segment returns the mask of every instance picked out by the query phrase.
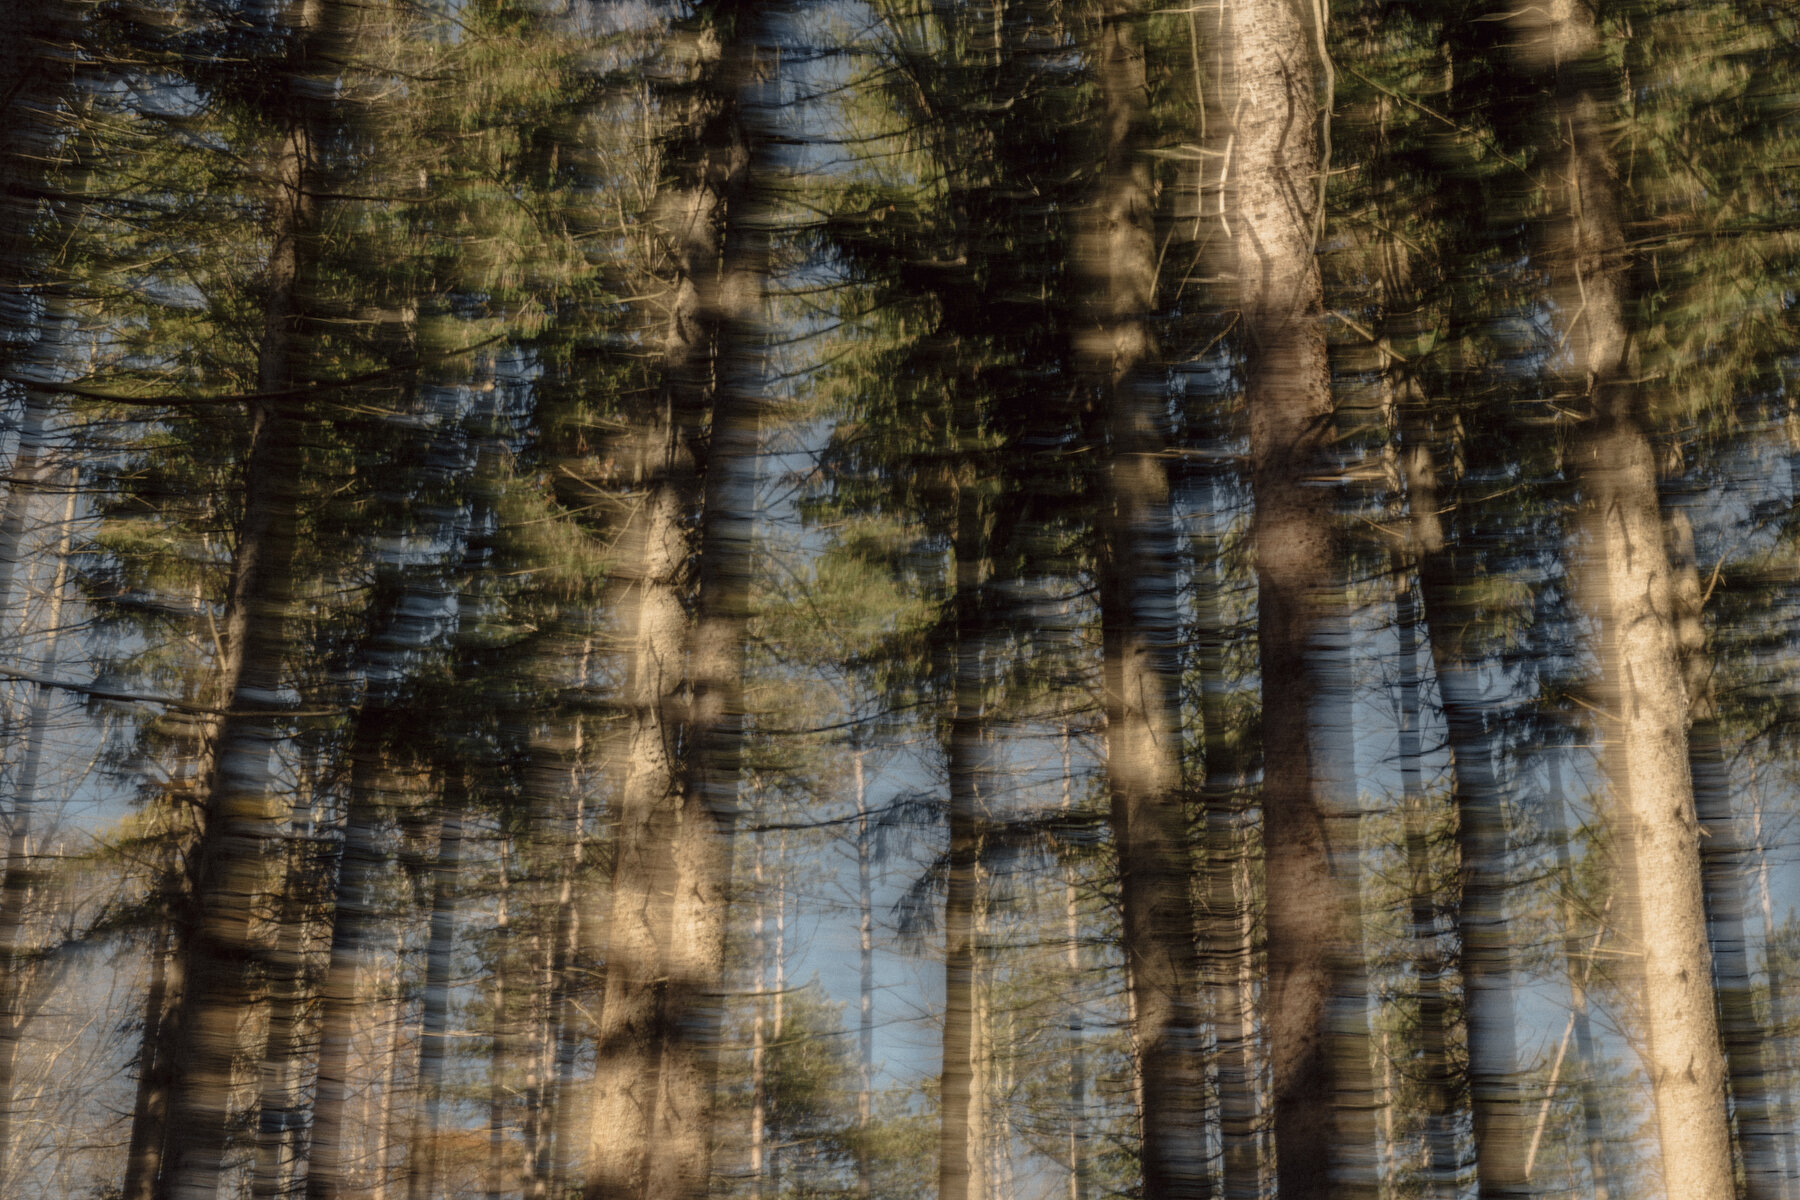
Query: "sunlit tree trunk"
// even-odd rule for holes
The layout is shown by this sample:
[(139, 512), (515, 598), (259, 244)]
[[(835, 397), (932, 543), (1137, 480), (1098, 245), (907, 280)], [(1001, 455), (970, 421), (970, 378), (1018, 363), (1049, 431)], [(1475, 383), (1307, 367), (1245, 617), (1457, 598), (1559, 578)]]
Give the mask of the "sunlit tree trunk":
[(1691, 720), (1689, 747), (1696, 817), (1704, 833), (1699, 841), (1703, 884), (1731, 1097), (1743, 1172), (1745, 1200), (1781, 1200), (1784, 1192), (1779, 1146), (1780, 1136), (1764, 1053), (1771, 1033), (1757, 1015), (1745, 924), (1745, 896), (1749, 867), (1740, 822), (1733, 805), (1731, 777), (1703, 621), (1704, 598), (1698, 574), (1692, 529), (1684, 513), (1672, 512), (1665, 521), (1674, 580), (1679, 640), (1686, 653), (1684, 665)]
[(1266, 865), (1268, 979), (1265, 1010), (1272, 1059), (1276, 1186), (1283, 1200), (1334, 1200), (1366, 1192), (1373, 1177), (1373, 1109), (1357, 921), (1357, 828), (1343, 778), (1351, 745), (1347, 664), (1348, 618), (1331, 492), (1318, 482), (1329, 474), (1332, 401), (1316, 240), (1321, 221), (1323, 155), (1320, 92), (1326, 73), (1323, 6), (1300, 0), (1238, 0), (1228, 37), (1235, 119), (1234, 203), (1229, 204), (1243, 345), (1255, 519), (1264, 768), (1262, 795)]
[[(645, 514), (640, 518), (635, 630), (626, 700), (632, 715), (630, 762), (618, 824), (606, 991), (600, 1029), (590, 1200), (636, 1197), (675, 1200), (705, 1194), (709, 1186), (714, 1085), (722, 1011), (725, 939), (744, 718), (742, 688), (762, 393), (762, 292), (771, 236), (750, 213), (757, 142), (745, 125), (744, 108), (761, 102), (770, 56), (758, 46), (760, 9), (751, 2), (717, 4), (704, 14), (729, 32), (729, 40), (687, 100), (699, 123), (669, 153), (674, 182), (659, 208), (677, 270), (664, 363), (667, 418), (647, 439)], [(688, 590), (689, 555), (697, 552), (697, 584)], [(696, 462), (694, 446), (705, 430), (705, 461)], [(690, 518), (699, 510), (699, 530), (689, 535)]]
[(1726, 1110), (1726, 1073), (1716, 1013), (1688, 741), (1690, 715), (1672, 578), (1645, 397), (1635, 381), (1630, 331), (1629, 253), (1622, 228), (1620, 177), (1612, 156), (1612, 117), (1621, 85), (1589, 10), (1568, 0), (1513, 13), (1522, 63), (1552, 80), (1555, 126), (1564, 141), (1551, 178), (1557, 221), (1552, 251), (1575, 386), (1586, 394), (1592, 412), (1580, 428), (1570, 457), (1581, 488), (1582, 597), (1598, 621), (1601, 674), (1597, 713), (1613, 795), (1612, 815), (1627, 891), (1627, 921), (1638, 942), (1646, 1070), (1654, 1093), (1664, 1182), (1670, 1200), (1712, 1200), (1735, 1192)]
[(1164, 461), (1166, 409), (1147, 321), (1156, 303), (1157, 258), (1151, 173), (1143, 142), (1149, 96), (1138, 14), (1123, 3), (1109, 2), (1098, 16), (1092, 52), (1102, 97), (1102, 162), (1096, 191), (1073, 242), (1073, 276), (1080, 296), (1072, 318), (1072, 354), (1079, 385), (1101, 413), (1100, 512), (1097, 523), (1108, 785), (1123, 904), (1123, 937), (1141, 1079), (1142, 1168), (1146, 1194), (1175, 1200), (1210, 1195), (1211, 1183), (1205, 1132), (1204, 1069), (1200, 1052), (1199, 971), (1179, 727), (1175, 542)]
[[(16, 1071), (25, 1031), (43, 995), (46, 981), (35, 980), (25, 930), (31, 902), (41, 880), (33, 844), (39, 780), (56, 692), (42, 684), (35, 686), (26, 724), (25, 750), (17, 769), (4, 868), (0, 873), (0, 1194), (5, 1194), (15, 1156), (14, 1133), (17, 1123)], [(38, 648), (40, 672), (46, 677), (56, 676), (65, 595), (69, 585), (69, 547), (78, 493), (74, 471), (65, 474), (67, 488), (55, 550), (55, 566), (44, 603), (44, 626)]]
[[(940, 1076), (939, 1200), (986, 1200), (988, 1194), (985, 1111), (980, 1083), (976, 995), (979, 948), (975, 938), (982, 842), (981, 782), (986, 765), (984, 705), (986, 697), (984, 586), (987, 567), (988, 517), (973, 478), (959, 487), (954, 552), (953, 714), (948, 747), (949, 791), (949, 851), (945, 906), (945, 1005)], [(959, 402), (964, 434), (973, 437), (975, 421), (970, 402)]]

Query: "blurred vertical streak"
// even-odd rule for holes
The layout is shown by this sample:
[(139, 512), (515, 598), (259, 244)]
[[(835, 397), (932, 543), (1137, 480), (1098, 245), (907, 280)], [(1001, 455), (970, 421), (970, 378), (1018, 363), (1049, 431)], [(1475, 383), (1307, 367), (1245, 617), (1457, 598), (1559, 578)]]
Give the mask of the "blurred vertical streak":
[(1663, 1179), (1670, 1200), (1715, 1200), (1735, 1194), (1726, 1098), (1726, 1068), (1719, 1035), (1690, 760), (1688, 699), (1674, 592), (1645, 393), (1640, 385), (1631, 331), (1630, 252), (1625, 242), (1620, 177), (1611, 149), (1622, 80), (1592, 11), (1565, 0), (1510, 12), (1520, 66), (1550, 85), (1547, 115), (1563, 141), (1560, 165), (1550, 168), (1554, 216), (1550, 250), (1559, 311), (1572, 314), (1564, 334), (1576, 387), (1592, 408), (1576, 436), (1570, 457), (1580, 485), (1583, 554), (1577, 582), (1599, 628), (1599, 721), (1627, 896), (1623, 915), (1636, 943), (1646, 1046), (1644, 1062), (1654, 1093)]
[(1146, 134), (1150, 111), (1141, 11), (1127, 0), (1103, 0), (1095, 14), (1090, 56), (1101, 93), (1098, 178), (1072, 243), (1071, 361), (1099, 440), (1097, 542), (1110, 814), (1121, 885), (1124, 952), (1141, 1089), (1142, 1182), (1147, 1195), (1177, 1200), (1211, 1196), (1212, 1184), (1200, 1026), (1200, 971), (1181, 753), (1175, 541), (1166, 464), (1168, 403), (1148, 321), (1158, 302), (1155, 202)]
[(243, 515), (228, 589), (217, 694), (222, 702), (202, 776), (202, 833), (188, 863), (176, 919), (182, 985), (161, 1035), (174, 1043), (167, 1157), (153, 1189), (156, 1200), (213, 1200), (226, 1170), (234, 1075), (245, 1018), (257, 1005), (250, 981), (278, 902), (280, 877), (276, 856), (282, 820), (269, 762), (283, 736), (288, 633), (302, 468), (302, 416), (290, 391), (310, 378), (308, 355), (320, 226), (320, 195), (328, 190), (322, 160), (334, 116), (333, 81), (344, 67), (352, 10), (347, 0), (300, 0), (286, 15), (288, 55), (280, 66), (280, 145), (274, 160), (257, 399), (250, 401), (251, 441), (244, 469)]
[[(1547, 799), (1553, 824), (1547, 832), (1554, 842), (1557, 873), (1566, 892), (1560, 915), (1564, 927), (1563, 954), (1570, 990), (1572, 1026), (1577, 1053), (1582, 1126), (1591, 1179), (1590, 1189), (1593, 1200), (1610, 1200), (1611, 1174), (1598, 1081), (1598, 1065), (1589, 1016), (1587, 987), (1591, 974), (1591, 950), (1584, 952), (1585, 935), (1578, 925), (1572, 891), (1574, 877), (1558, 748), (1552, 748), (1548, 759), (1549, 787)], [(1595, 943), (1606, 929), (1602, 926)]]
[(1353, 750), (1349, 682), (1350, 629), (1339, 532), (1331, 501), (1333, 404), (1324, 325), (1322, 278), (1316, 254), (1326, 165), (1324, 83), (1331, 75), (1325, 52), (1325, 6), (1312, 0), (1238, 0), (1226, 35), (1235, 131), (1231, 217), (1250, 435), (1262, 693), (1263, 812), (1266, 865), (1268, 982), (1265, 997), (1272, 1060), (1276, 1187), (1283, 1200), (1337, 1200), (1374, 1194), (1374, 1098), (1358, 915), (1358, 824), (1350, 773)]

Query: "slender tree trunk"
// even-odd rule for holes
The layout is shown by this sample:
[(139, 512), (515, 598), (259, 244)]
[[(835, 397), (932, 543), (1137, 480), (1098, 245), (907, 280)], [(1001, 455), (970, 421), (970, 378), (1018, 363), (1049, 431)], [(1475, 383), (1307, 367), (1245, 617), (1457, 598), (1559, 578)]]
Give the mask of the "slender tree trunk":
[(438, 1175), (442, 1161), (440, 1115), (448, 1054), (451, 981), (464, 849), (467, 798), (465, 778), (454, 776), (443, 783), (438, 851), (433, 871), (433, 884), (414, 1117), (407, 1147), (407, 1200), (434, 1200)]
[(509, 953), (514, 936), (511, 923), (508, 843), (502, 836), (498, 867), (498, 890), (495, 932), (496, 962), (491, 979), (491, 996), (494, 1015), (489, 1063), (487, 1200), (499, 1200), (505, 1190), (506, 1118), (508, 1079), (511, 1068), (513, 1032), (509, 1010), (511, 994), (507, 984)]
[(1613, 795), (1613, 814), (1627, 891), (1627, 913), (1640, 948), (1646, 1067), (1655, 1097), (1664, 1182), (1670, 1200), (1715, 1200), (1735, 1193), (1726, 1104), (1726, 1072), (1716, 1014), (1688, 736), (1690, 711), (1646, 400), (1635, 381), (1630, 331), (1629, 253), (1623, 234), (1619, 176), (1612, 158), (1610, 117), (1620, 86), (1588, 9), (1570, 2), (1516, 12), (1520, 58), (1554, 81), (1554, 118), (1567, 150), (1555, 177), (1559, 226), (1554, 253), (1562, 311), (1574, 314), (1564, 336), (1591, 409), (1572, 454), (1582, 498), (1582, 597), (1598, 619), (1602, 671), (1597, 708)]
[[(374, 889), (382, 860), (377, 842), (384, 785), (384, 732), (393, 715), (377, 702), (366, 699), (357, 717), (351, 749), (349, 796), (344, 818), (343, 842), (334, 891), (330, 950), (322, 992), (321, 1032), (306, 1185), (307, 1200), (341, 1200), (351, 1189), (349, 1148), (352, 1129), (346, 1109), (351, 1092), (351, 1052), (358, 1020), (365, 1001), (358, 979), (373, 929)], [(398, 1057), (397, 1037), (392, 1053)]]
[(872, 872), (873, 842), (867, 798), (867, 782), (865, 774), (865, 751), (859, 745), (852, 751), (857, 821), (859, 973), (859, 1036), (857, 1120), (858, 1136), (856, 1147), (858, 1197), (868, 1200), (872, 1193), (873, 1181), (869, 1138), (872, 1113), (874, 1061), (874, 972)]
[(262, 952), (262, 925), (274, 912), (280, 880), (275, 858), (283, 815), (268, 767), (272, 746), (281, 739), (287, 616), (292, 591), (301, 466), (300, 413), (281, 394), (303, 379), (320, 192), (325, 188), (314, 154), (332, 103), (307, 85), (309, 74), (339, 67), (349, 16), (341, 0), (304, 0), (291, 12), (285, 127), (272, 181), (273, 211), (258, 384), (262, 398), (252, 402), (243, 516), (226, 604), (219, 692), (225, 701), (203, 777), (203, 824), (176, 919), (183, 989), (173, 1004), (165, 1034), (177, 1047), (170, 1113), (169, 1153), (155, 1187), (156, 1200), (200, 1200), (217, 1194), (224, 1173), (233, 1085), (244, 1015), (254, 1007), (249, 978)]
[[(1218, 1044), (1216, 1064), (1221, 1146), (1221, 1178), (1224, 1200), (1259, 1200), (1262, 1194), (1261, 1151), (1259, 1146), (1254, 992), (1247, 982), (1254, 974), (1254, 918), (1249, 877), (1250, 844), (1244, 773), (1236, 735), (1231, 730), (1231, 701), (1227, 662), (1229, 639), (1222, 602), (1223, 540), (1209, 524), (1199, 543), (1194, 571), (1197, 669), (1199, 673), (1203, 770), (1201, 790), (1205, 825), (1206, 878), (1205, 961), (1210, 973), (1210, 1007)], [(1216, 474), (1209, 480), (1210, 514), (1222, 513), (1221, 481)]]
[[(986, 698), (984, 586), (987, 566), (988, 520), (978, 487), (969, 478), (959, 488), (954, 546), (955, 586), (953, 597), (953, 711), (948, 750), (949, 788), (949, 852), (945, 907), (945, 1007), (940, 1078), (939, 1200), (986, 1200), (989, 1190), (983, 1147), (986, 1139), (977, 1078), (979, 1046), (975, 1002), (978, 949), (975, 936), (982, 835), (981, 786), (986, 767), (984, 703)], [(961, 429), (972, 437), (976, 424), (971, 401), (960, 402)]]
[(1480, 617), (1467, 605), (1462, 580), (1471, 573), (1460, 568), (1437, 517), (1442, 507), (1429, 451), (1417, 436), (1407, 451), (1407, 480), (1430, 648), (1452, 756), (1461, 897), (1457, 912), (1478, 1187), (1483, 1200), (1526, 1195), (1523, 1098), (1517, 1077), (1510, 932), (1506, 916), (1508, 845), (1501, 792), (1473, 659), (1466, 647), (1467, 631)]
[(1356, 820), (1342, 778), (1349, 750), (1348, 629), (1338, 532), (1329, 497), (1314, 481), (1330, 474), (1332, 403), (1317, 243), (1324, 160), (1319, 82), (1330, 70), (1324, 55), (1323, 6), (1300, 0), (1238, 0), (1229, 32), (1235, 96), (1236, 192), (1231, 219), (1243, 333), (1255, 520), (1264, 768), (1262, 798), (1266, 863), (1268, 981), (1265, 1007), (1272, 1059), (1277, 1189), (1284, 1200), (1323, 1200), (1367, 1192), (1372, 1174), (1372, 1116), (1367, 1039), (1354, 1031), (1367, 1017), (1360, 972)]
[[(1070, 1200), (1090, 1200), (1092, 1179), (1089, 1149), (1087, 1088), (1089, 1083), (1083, 997), (1084, 977), (1082, 956), (1079, 882), (1075, 863), (1066, 856), (1062, 865), (1064, 905), (1066, 967), (1069, 975), (1068, 1036), (1069, 1072), (1070, 1078), (1068, 1152)], [(1065, 721), (1060, 736), (1061, 759), (1062, 811), (1073, 817), (1074, 800), (1070, 730)]]
[[(5, 1195), (16, 1153), (14, 1134), (17, 1122), (15, 1080), (18, 1057), (26, 1028), (35, 1010), (31, 958), (24, 931), (38, 874), (32, 844), (39, 777), (55, 696), (50, 686), (35, 686), (27, 725), (25, 750), (16, 777), (4, 871), (0, 875), (0, 1195)], [(42, 634), (40, 672), (52, 678), (57, 670), (63, 606), (68, 585), (70, 540), (78, 490), (71, 470), (57, 544), (56, 563), (45, 607), (45, 628)]]
[(1403, 791), (1405, 848), (1411, 907), (1411, 936), (1415, 945), (1416, 996), (1427, 1170), (1427, 1197), (1447, 1198), (1456, 1196), (1460, 1171), (1454, 1079), (1448, 1030), (1449, 1018), (1443, 935), (1439, 928), (1439, 891), (1432, 861), (1432, 812), (1423, 787), (1419, 688), (1417, 599), (1407, 565), (1402, 561), (1396, 599), (1396, 630), (1399, 642), (1399, 687), (1400, 709), (1399, 754)]
[[(1564, 926), (1563, 952), (1571, 993), (1572, 1027), (1580, 1069), (1579, 1088), (1585, 1146), (1589, 1165), (1593, 1200), (1610, 1200), (1610, 1173), (1602, 1107), (1596, 1076), (1597, 1064), (1587, 1001), (1587, 984), (1591, 972), (1582, 951), (1583, 936), (1578, 930), (1574, 903), (1566, 901), (1561, 914)], [(1567, 888), (1573, 884), (1573, 867), (1568, 842), (1568, 826), (1561, 781), (1560, 765), (1553, 751), (1548, 763), (1550, 816), (1555, 824), (1549, 832), (1554, 841), (1557, 874)]]
[(1101, 414), (1099, 576), (1111, 820), (1121, 879), (1124, 943), (1141, 1077), (1142, 1167), (1146, 1194), (1173, 1200), (1210, 1195), (1211, 1182), (1205, 1123), (1204, 1069), (1200, 1048), (1199, 975), (1179, 722), (1175, 542), (1163, 454), (1167, 442), (1148, 319), (1155, 305), (1157, 263), (1151, 172), (1143, 146), (1149, 98), (1138, 14), (1123, 3), (1108, 3), (1100, 14), (1093, 52), (1103, 98), (1103, 156), (1096, 194), (1075, 238), (1073, 272), (1082, 299), (1073, 315), (1072, 358), (1080, 385)]
[(1730, 1091), (1745, 1184), (1743, 1200), (1780, 1200), (1783, 1190), (1779, 1127), (1774, 1115), (1764, 1047), (1770, 1041), (1769, 1030), (1757, 1016), (1744, 919), (1748, 861), (1732, 799), (1732, 787), (1703, 624), (1703, 603), (1691, 526), (1683, 513), (1672, 512), (1665, 522), (1676, 598), (1679, 639), (1686, 652), (1685, 673), (1691, 716), (1689, 747), (1696, 817), (1705, 834), (1699, 840), (1703, 885)]

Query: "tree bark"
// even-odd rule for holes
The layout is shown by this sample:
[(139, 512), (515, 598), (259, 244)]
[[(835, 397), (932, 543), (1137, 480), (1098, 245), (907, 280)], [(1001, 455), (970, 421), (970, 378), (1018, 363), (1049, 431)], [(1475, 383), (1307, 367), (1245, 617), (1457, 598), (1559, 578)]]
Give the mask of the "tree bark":
[(174, 1000), (165, 1034), (178, 1046), (170, 1108), (169, 1154), (155, 1188), (157, 1200), (210, 1200), (218, 1191), (225, 1167), (233, 1076), (241, 1042), (240, 1023), (253, 1006), (250, 975), (263, 952), (262, 925), (273, 915), (280, 882), (275, 856), (284, 813), (274, 794), (268, 758), (281, 735), (287, 611), (291, 602), (301, 469), (301, 419), (292, 402), (277, 395), (303, 379), (321, 192), (325, 190), (317, 153), (332, 103), (308, 86), (308, 76), (340, 66), (350, 17), (343, 0), (303, 0), (289, 16), (290, 58), (285, 65), (286, 121), (273, 177), (273, 215), (257, 387), (267, 398), (252, 402), (250, 452), (246, 463), (244, 511), (226, 603), (219, 693), (224, 699), (203, 778), (203, 823), (176, 918), (183, 990)]
[(1330, 475), (1332, 405), (1320, 269), (1315, 254), (1324, 166), (1319, 80), (1325, 75), (1323, 8), (1300, 0), (1239, 0), (1228, 36), (1236, 117), (1235, 203), (1231, 205), (1254, 496), (1264, 763), (1262, 798), (1266, 863), (1268, 978), (1265, 1009), (1270, 1042), (1277, 1188), (1284, 1200), (1324, 1200), (1367, 1192), (1373, 1177), (1373, 1138), (1352, 1128), (1374, 1112), (1366, 1040), (1355, 1028), (1366, 1020), (1358, 941), (1357, 822), (1342, 780), (1351, 743), (1347, 668), (1348, 629), (1338, 532), (1329, 493), (1315, 482)]
[(1102, 94), (1100, 180), (1073, 242), (1072, 274), (1079, 299), (1073, 316), (1072, 357), (1078, 386), (1099, 413), (1099, 509), (1097, 528), (1108, 787), (1123, 906), (1123, 937), (1142, 1090), (1140, 1113), (1145, 1194), (1181, 1200), (1211, 1195), (1199, 1010), (1200, 974), (1181, 760), (1175, 537), (1169, 503), (1162, 393), (1148, 321), (1156, 305), (1157, 264), (1152, 180), (1145, 142), (1149, 96), (1139, 14), (1126, 3), (1110, 0), (1099, 13), (1091, 54)]
[(1646, 399), (1632, 377), (1630, 257), (1623, 234), (1620, 183), (1611, 152), (1609, 117), (1621, 87), (1589, 10), (1570, 0), (1513, 14), (1523, 65), (1547, 75), (1554, 86), (1552, 117), (1565, 142), (1555, 177), (1557, 223), (1551, 249), (1561, 311), (1572, 314), (1565, 335), (1577, 385), (1591, 406), (1571, 452), (1581, 494), (1582, 596), (1598, 621), (1601, 670), (1598, 711), (1625, 887), (1627, 916), (1639, 948), (1646, 1068), (1655, 1098), (1663, 1177), (1669, 1200), (1712, 1200), (1735, 1193), (1726, 1111), (1726, 1073), (1716, 1014), (1688, 736), (1691, 717)]

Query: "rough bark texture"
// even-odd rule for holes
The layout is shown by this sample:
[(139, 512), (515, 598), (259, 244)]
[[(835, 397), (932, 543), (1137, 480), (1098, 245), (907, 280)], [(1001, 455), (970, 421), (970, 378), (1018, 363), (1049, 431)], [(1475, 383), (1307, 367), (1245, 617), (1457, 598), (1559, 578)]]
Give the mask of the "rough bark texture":
[(1640, 955), (1645, 1064), (1655, 1097), (1664, 1183), (1670, 1200), (1712, 1200), (1734, 1194), (1723, 1057), (1716, 1015), (1688, 739), (1690, 716), (1674, 590), (1644, 396), (1632, 376), (1629, 255), (1622, 228), (1620, 179), (1611, 152), (1609, 118), (1621, 89), (1590, 10), (1571, 0), (1515, 13), (1521, 61), (1553, 82), (1553, 117), (1566, 145), (1551, 166), (1557, 219), (1551, 245), (1575, 387), (1586, 395), (1590, 411), (1578, 432), (1572, 464), (1582, 490), (1583, 598), (1598, 620), (1602, 671), (1598, 708), (1630, 924)]
[(1162, 393), (1148, 321), (1155, 304), (1157, 262), (1152, 181), (1144, 143), (1149, 100), (1138, 13), (1124, 3), (1109, 3), (1100, 12), (1091, 53), (1103, 100), (1099, 184), (1074, 240), (1071, 272), (1079, 301), (1073, 314), (1072, 356), (1078, 384), (1100, 415), (1097, 522), (1108, 789), (1121, 884), (1124, 950), (1141, 1091), (1142, 1166), (1145, 1194), (1174, 1200), (1211, 1195), (1205, 1128), (1204, 1068), (1200, 1051), (1199, 966), (1180, 754), (1174, 528), (1170, 515)]
[(1322, 156), (1318, 80), (1324, 68), (1322, 12), (1301, 0), (1244, 0), (1233, 9), (1230, 39), (1236, 121), (1235, 203), (1230, 206), (1243, 334), (1254, 502), (1265, 764), (1262, 797), (1266, 862), (1268, 975), (1266, 1007), (1272, 1065), (1277, 1187), (1284, 1200), (1324, 1200), (1366, 1188), (1373, 1142), (1339, 1126), (1371, 1115), (1366, 1039), (1355, 1036), (1363, 1015), (1356, 922), (1356, 824), (1340, 779), (1350, 753), (1348, 688), (1342, 662), (1348, 650), (1337, 529), (1327, 488), (1332, 408), (1320, 271), (1315, 252)]
[[(707, 1194), (710, 1174), (712, 1097), (722, 1010), (726, 922), (743, 728), (742, 679), (762, 383), (760, 323), (768, 233), (751, 218), (752, 148), (742, 110), (759, 100), (763, 79), (756, 4), (717, 4), (707, 11), (724, 45), (717, 62), (701, 63), (691, 138), (669, 155), (673, 179), (661, 213), (677, 274), (673, 318), (665, 349), (666, 419), (647, 436), (645, 510), (638, 523), (637, 609), (628, 690), (631, 720), (628, 776), (619, 810), (605, 1004), (601, 1021), (589, 1200), (634, 1197), (674, 1200)], [(698, 550), (697, 581), (689, 576), (689, 556)], [(704, 434), (704, 462), (695, 452)]]

